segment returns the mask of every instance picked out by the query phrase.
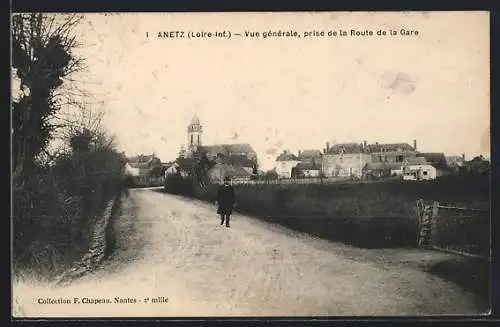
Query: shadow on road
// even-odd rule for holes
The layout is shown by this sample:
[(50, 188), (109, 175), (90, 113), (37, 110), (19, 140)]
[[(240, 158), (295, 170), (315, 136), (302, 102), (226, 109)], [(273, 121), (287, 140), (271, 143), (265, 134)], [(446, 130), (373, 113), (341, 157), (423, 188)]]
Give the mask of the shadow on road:
[(130, 262), (138, 260), (142, 258), (145, 244), (145, 237), (139, 233), (137, 222), (138, 203), (128, 194), (122, 197), (122, 202), (120, 207), (113, 217), (108, 230), (109, 236), (106, 252), (107, 256), (100, 268), (96, 269), (96, 272), (105, 268), (109, 272), (116, 273), (125, 268)]

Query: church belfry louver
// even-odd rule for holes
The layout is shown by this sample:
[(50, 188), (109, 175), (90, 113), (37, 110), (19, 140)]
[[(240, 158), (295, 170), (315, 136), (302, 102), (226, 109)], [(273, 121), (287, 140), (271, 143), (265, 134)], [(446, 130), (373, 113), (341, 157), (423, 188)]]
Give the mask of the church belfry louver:
[(202, 132), (203, 134), (202, 126), (199, 119), (196, 115), (194, 115), (188, 127), (187, 133), (188, 137), (188, 149), (191, 151), (195, 151), (198, 147), (202, 146)]

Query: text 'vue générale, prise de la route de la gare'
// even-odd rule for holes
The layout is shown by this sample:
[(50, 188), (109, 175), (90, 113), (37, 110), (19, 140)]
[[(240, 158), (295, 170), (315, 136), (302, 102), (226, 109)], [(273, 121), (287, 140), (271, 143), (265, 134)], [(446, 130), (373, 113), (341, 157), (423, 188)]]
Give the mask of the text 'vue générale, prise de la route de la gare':
[(150, 32), (146, 31), (146, 38), (177, 39), (199, 39), (216, 38), (229, 39), (233, 37), (246, 38), (261, 38), (265, 39), (272, 38), (312, 38), (335, 37), (356, 37), (411, 36), (419, 36), (420, 32), (415, 29), (401, 28), (399, 29), (341, 29), (319, 30), (313, 29), (305, 31), (287, 30), (264, 30), (260, 31), (252, 30), (246, 30), (241, 32), (227, 30), (199, 31), (189, 31), (177, 30)]

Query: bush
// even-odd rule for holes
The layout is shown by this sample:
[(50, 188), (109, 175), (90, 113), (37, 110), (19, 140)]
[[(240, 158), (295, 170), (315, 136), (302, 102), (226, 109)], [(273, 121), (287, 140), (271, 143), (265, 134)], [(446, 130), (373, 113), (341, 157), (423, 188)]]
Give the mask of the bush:
[[(422, 198), (431, 201), (439, 201), (450, 205), (459, 204), (474, 207), (489, 205), (489, 181), (486, 177), (472, 179), (448, 177), (438, 180), (425, 182), (403, 182), (399, 180), (383, 181), (370, 183), (354, 182), (331, 184), (275, 184), (235, 185), (237, 199), (237, 211), (275, 223), (331, 240), (336, 240), (359, 246), (372, 248), (381, 247), (412, 247), (417, 244), (419, 231), (418, 221), (415, 210), (416, 199)], [(216, 185), (211, 185), (195, 195), (201, 200), (213, 201), (216, 191)]]
[[(89, 238), (89, 229), (94, 222), (96, 217), (102, 214), (108, 202), (121, 194), (123, 186), (123, 172), (124, 158), (111, 147), (93, 146), (82, 152), (73, 150), (58, 156), (53, 163), (44, 167), (38, 164), (36, 173), (31, 176), (23, 188), (13, 189), (14, 203), (13, 214), (14, 238), (13, 255), (16, 267), (34, 269), (43, 274), (50, 274), (57, 273), (66, 266), (79, 259), (88, 248)], [(86, 147), (79, 142), (79, 147)]]
[[(22, 189), (14, 190), (14, 213), (13, 230), (14, 234), (13, 255), (14, 261), (22, 267), (36, 267), (43, 272), (47, 272), (54, 268), (54, 263), (63, 260), (60, 258), (69, 256), (68, 245), (72, 245), (76, 251), (81, 237), (80, 232), (85, 224), (82, 213), (81, 198), (70, 194), (61, 188), (53, 174), (47, 171), (39, 171), (39, 179), (33, 181), (31, 185)], [(75, 238), (71, 239), (73, 234)]]
[(193, 185), (193, 181), (187, 178), (183, 178), (180, 173), (175, 174), (170, 174), (166, 176), (164, 184), (164, 188), (167, 192), (175, 194), (182, 194), (188, 196), (195, 196), (195, 191)]

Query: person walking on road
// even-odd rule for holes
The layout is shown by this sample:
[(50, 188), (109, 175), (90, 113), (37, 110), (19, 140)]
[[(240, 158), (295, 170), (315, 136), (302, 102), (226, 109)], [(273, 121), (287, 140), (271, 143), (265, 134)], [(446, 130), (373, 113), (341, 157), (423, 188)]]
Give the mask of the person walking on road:
[(230, 226), (230, 217), (232, 213), (235, 203), (235, 195), (234, 188), (230, 184), (230, 177), (225, 177), (223, 185), (219, 186), (216, 196), (216, 202), (218, 205), (217, 214), (219, 214), (221, 218), (221, 222), (220, 225), (223, 225), (225, 221), (225, 226), (229, 228)]

